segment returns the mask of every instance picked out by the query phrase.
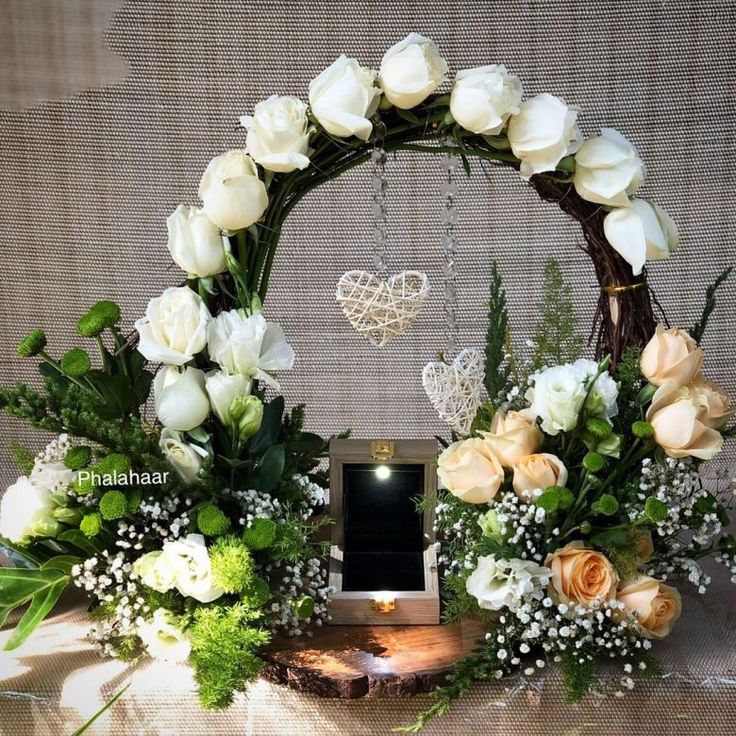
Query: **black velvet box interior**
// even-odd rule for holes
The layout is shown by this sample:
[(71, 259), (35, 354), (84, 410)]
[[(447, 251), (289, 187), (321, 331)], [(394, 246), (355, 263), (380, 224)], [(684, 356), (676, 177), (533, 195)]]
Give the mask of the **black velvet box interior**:
[(383, 590), (400, 591), (423, 590), (425, 586), (423, 566), (423, 517), (414, 501), (422, 496), (424, 487), (424, 466), (419, 464), (389, 464), (390, 476), (384, 479), (379, 478), (375, 472), (380, 463), (356, 463), (343, 465), (343, 492), (344, 526), (343, 591), (376, 591)]

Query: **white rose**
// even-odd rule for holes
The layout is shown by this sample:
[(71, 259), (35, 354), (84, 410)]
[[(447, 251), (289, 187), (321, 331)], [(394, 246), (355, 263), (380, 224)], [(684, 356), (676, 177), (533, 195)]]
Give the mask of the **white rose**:
[(354, 135), (364, 141), (369, 138), (372, 130), (372, 124), (369, 119), (377, 109), (380, 99), (380, 89), (375, 86), (375, 72), (369, 68), (360, 66), (357, 60), (342, 55), (309, 84), (309, 101), (312, 113), (328, 133), (338, 137), (349, 137)]
[[(586, 401), (586, 409), (592, 414), (612, 418), (618, 414), (617, 400), (618, 396), (618, 383), (605, 371), (598, 376), (593, 386), (588, 390), (588, 397)], [(577, 372), (580, 380), (587, 386), (594, 376), (598, 373), (599, 365), (596, 361), (585, 359), (579, 359), (572, 365)]]
[(160, 550), (147, 553), (133, 562), (133, 571), (140, 579), (142, 583), (148, 587), (161, 593), (167, 592), (174, 587), (176, 579), (176, 567), (169, 558)]
[(55, 507), (49, 489), (44, 486), (34, 483), (27, 477), (23, 476), (7, 489), (0, 500), (0, 536), (4, 537), (14, 543), (26, 543), (34, 537), (47, 535), (57, 528), (57, 524), (53, 519), (52, 514)]
[(207, 343), (210, 358), (228, 373), (241, 375), (262, 380), (269, 385), (278, 389), (278, 384), (266, 371), (292, 369), (294, 361), (294, 351), (286, 341), (282, 329), (278, 324), (266, 321), (260, 312), (246, 318), (238, 309), (220, 313), (210, 324), (207, 331)]
[(238, 374), (231, 375), (221, 370), (209, 371), (205, 376), (206, 389), (213, 411), (224, 425), (229, 426), (233, 423), (230, 412), (233, 400), (238, 397), (249, 395), (251, 390), (251, 380), (246, 376)]
[(211, 316), (206, 305), (199, 295), (187, 287), (170, 287), (165, 290), (161, 296), (150, 300), (146, 310), (146, 316), (136, 321), (135, 326), (140, 336), (138, 349), (148, 361), (181, 366), (191, 360), (195, 354), (203, 350), (206, 344), (206, 328)]
[(577, 111), (565, 104), (563, 100), (550, 94), (542, 93), (522, 103), (518, 114), (511, 117), (508, 124), (507, 135), (514, 155), (521, 160), (520, 173), (524, 179), (528, 179), (536, 173), (554, 171), (562, 158), (576, 150), (580, 143), (580, 136), (576, 123)]
[(379, 72), (379, 82), (386, 98), (390, 103), (401, 109), (409, 109), (421, 103), (444, 81), (448, 68), (446, 61), (440, 56), (438, 47), (429, 39), (417, 33), (412, 33), (390, 48), (383, 57)]
[(465, 129), (475, 134), (494, 135), (499, 134), (511, 116), (519, 113), (522, 96), (522, 89), (520, 81), (516, 76), (509, 74), (503, 65), (490, 65), (470, 69), (462, 70), (457, 73), (450, 97), (450, 111), (455, 120)]
[(256, 164), (243, 150), (232, 150), (210, 160), (199, 184), (199, 196), (203, 203), (203, 209), (211, 220), (224, 230), (233, 231), (245, 228), (253, 224), (262, 216), (268, 205), (268, 197), (264, 183), (259, 179)]
[(530, 403), (530, 411), (536, 416), (542, 418), (541, 429), (549, 435), (556, 435), (561, 431), (566, 432), (575, 428), (587, 391), (578, 371), (570, 365), (550, 367), (536, 375), (534, 385), (527, 391), (526, 398)]
[(153, 614), (152, 618), (146, 621), (141, 618), (136, 621), (138, 635), (146, 648), (149, 655), (156, 659), (172, 662), (183, 662), (188, 658), (191, 651), (191, 644), (189, 636), (177, 624), (177, 617), (170, 611), (160, 607)]
[(167, 246), (174, 261), (182, 270), (191, 275), (202, 278), (219, 274), (227, 270), (223, 237), (218, 226), (209, 219), (202, 209), (180, 205), (167, 219), (168, 239)]
[(240, 118), (241, 125), (247, 129), (246, 150), (255, 161), (267, 170), (286, 173), (299, 169), (306, 169), (310, 163), (308, 155), (309, 129), (306, 104), (294, 97), (273, 95), (255, 106), (253, 116), (244, 116)]
[(603, 128), (600, 135), (586, 140), (575, 155), (574, 185), (577, 192), (583, 199), (595, 203), (611, 206), (628, 207), (629, 197), (641, 186), (644, 176), (644, 164), (633, 145), (615, 129)]
[(203, 461), (207, 456), (207, 452), (197, 445), (185, 442), (177, 431), (165, 427), (161, 433), (159, 445), (168, 462), (185, 483), (190, 483), (194, 481), (200, 472)]
[(634, 276), (640, 274), (646, 261), (666, 259), (679, 245), (679, 236), (677, 228), (673, 220), (657, 204), (641, 199), (631, 199), (630, 207), (613, 209), (604, 219), (604, 232), (609, 244), (631, 265)]
[(165, 542), (163, 548), (163, 553), (173, 566), (175, 570), (175, 586), (181, 595), (193, 598), (202, 603), (208, 603), (220, 597), (224, 592), (213, 583), (210, 560), (203, 536), (199, 534), (190, 534), (184, 539)]
[(528, 598), (541, 598), (552, 571), (529, 560), (516, 559), (506, 560), (489, 555), (479, 557), (476, 568), (466, 580), (466, 589), (469, 594), (477, 599), (480, 608), (496, 611), (506, 608), (514, 612)]
[(163, 366), (156, 375), (153, 384), (156, 414), (164, 426), (179, 431), (191, 430), (203, 423), (209, 414), (210, 404), (205, 388), (205, 377), (203, 371), (192, 367), (187, 367), (182, 371), (172, 366)]

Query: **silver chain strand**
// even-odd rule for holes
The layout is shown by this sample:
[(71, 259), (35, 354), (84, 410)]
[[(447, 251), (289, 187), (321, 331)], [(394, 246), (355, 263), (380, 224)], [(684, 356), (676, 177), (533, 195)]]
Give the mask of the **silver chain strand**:
[[(457, 321), (458, 302), (457, 297), (457, 242), (455, 232), (455, 225), (457, 221), (457, 210), (455, 204), (457, 193), (457, 184), (454, 178), (454, 174), (460, 162), (459, 158), (453, 154), (446, 153), (441, 156), (441, 165), (446, 178), (441, 187), (441, 192), (444, 200), (441, 217), (444, 230), (441, 241), (444, 258), (443, 268), (444, 286), (444, 309), (446, 325), (446, 356), (448, 360), (456, 353), (458, 336)], [(455, 141), (448, 141), (447, 145), (452, 145)]]
[(372, 210), (374, 223), (373, 246), (373, 264), (376, 275), (383, 280), (386, 276), (387, 268), (386, 254), (387, 248), (387, 223), (386, 200), (387, 181), (385, 171), (387, 155), (383, 147), (383, 131), (377, 123), (375, 144), (371, 154), (371, 159), (373, 163), (372, 186), (373, 190), (372, 197)]

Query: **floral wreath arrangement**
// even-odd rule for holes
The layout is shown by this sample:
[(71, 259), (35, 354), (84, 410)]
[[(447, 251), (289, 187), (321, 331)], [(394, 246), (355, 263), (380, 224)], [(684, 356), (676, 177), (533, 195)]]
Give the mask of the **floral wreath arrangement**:
[[(650, 641), (668, 635), (681, 611), (680, 594), (669, 582), (682, 573), (703, 592), (709, 580), (696, 560), (711, 554), (736, 572), (734, 538), (721, 532), (729, 522), (724, 500), (702, 482), (699, 465), (720, 451), (733, 410), (726, 394), (701, 376), (704, 354), (699, 344), (726, 271), (708, 291), (703, 316), (691, 333), (656, 325), (644, 264), (674, 251), (678, 238), (674, 223), (657, 205), (632, 196), (643, 181), (643, 164), (632, 144), (611, 128), (583, 142), (574, 108), (546, 92), (524, 100), (519, 79), (498, 64), (458, 72), (449, 94), (438, 94), (449, 68), (431, 40), (413, 33), (386, 52), (378, 73), (343, 55), (310, 83), (308, 105), (297, 98), (271, 96), (240, 121), (247, 130), (244, 150), (231, 150), (211, 160), (198, 186), (202, 207), (179, 206), (168, 219), (168, 250), (188, 280), (151, 300), (129, 337), (120, 332), (121, 310), (110, 300), (99, 301), (77, 320), (76, 331), (100, 352), (96, 361), (81, 346), (52, 357), (43, 330), (35, 329), (17, 346), (19, 355), (39, 357), (43, 387), (0, 388), (1, 409), (57, 436), (38, 456), (18, 446), (16, 456), (24, 475), (6, 491), (0, 504), (0, 544), (15, 566), (0, 569), (0, 620), (26, 605), (6, 648), (16, 648), (33, 632), (69, 584), (82, 588), (91, 597), (92, 636), (106, 654), (132, 660), (144, 655), (192, 663), (202, 704), (222, 708), (260, 671), (259, 652), (277, 631), (299, 636), (327, 622), (330, 592), (319, 531), (324, 524), (326, 441), (303, 429), (303, 407), (286, 412), (274, 373), (292, 368), (295, 356), (282, 330), (261, 311), (282, 227), (293, 207), (315, 187), (366, 161), (383, 164), (387, 152), (403, 150), (457, 156), (469, 174), (470, 160), (517, 169), (533, 188), (580, 222), (601, 289), (596, 318), (596, 361), (583, 359), (567, 293), (555, 263), (548, 265), (541, 319), (529, 356), (515, 355), (500, 276), (492, 272), (487, 344), (467, 403), (467, 375), (453, 385), (470, 416), (438, 458), (441, 492), (435, 518), (447, 621), (466, 616), (488, 617), (488, 633), (472, 655), (458, 663), (430, 709), (408, 730), (417, 730), (480, 679), (499, 678), (520, 668), (527, 676), (550, 661), (560, 662), (572, 701), (594, 686), (596, 659), (612, 658), (624, 667), (624, 687), (633, 686), (633, 674), (656, 672)], [(383, 345), (389, 308), (403, 330), (411, 323), (402, 301), (427, 297), (426, 278), (411, 292), (412, 271), (390, 279), (351, 271), (338, 286), (338, 300), (358, 330)], [(152, 389), (156, 420), (148, 421), (146, 406)], [(370, 305), (360, 302), (367, 282)]]

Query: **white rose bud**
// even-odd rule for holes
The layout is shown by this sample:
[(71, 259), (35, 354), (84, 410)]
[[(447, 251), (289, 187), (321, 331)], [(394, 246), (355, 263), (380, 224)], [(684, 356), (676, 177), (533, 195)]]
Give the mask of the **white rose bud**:
[(219, 227), (210, 220), (201, 208), (179, 205), (167, 220), (168, 238), (167, 246), (174, 261), (182, 270), (191, 275), (202, 278), (219, 274), (227, 270), (223, 240)]
[(577, 192), (583, 199), (595, 203), (611, 206), (628, 207), (629, 197), (641, 186), (644, 176), (644, 164), (633, 145), (616, 130), (609, 128), (603, 128), (600, 135), (586, 140), (575, 155), (574, 185)]
[(29, 478), (24, 476), (19, 478), (14, 484), (8, 487), (0, 500), (0, 536), (4, 537), (13, 543), (26, 543), (36, 536), (47, 536), (58, 527), (52, 516), (55, 505), (52, 499), (51, 491), (46, 487), (32, 482)]
[(206, 305), (199, 295), (187, 287), (169, 287), (161, 296), (150, 300), (146, 310), (146, 316), (136, 321), (135, 325), (140, 337), (138, 349), (147, 360), (175, 365), (183, 365), (192, 359), (195, 354), (203, 350), (206, 344), (206, 328), (211, 316)]
[(254, 116), (244, 116), (240, 118), (241, 125), (247, 129), (246, 150), (256, 163), (271, 171), (285, 173), (307, 168), (309, 164), (308, 150), (309, 132), (306, 104), (294, 97), (273, 95), (255, 106)]
[(380, 89), (375, 86), (375, 72), (369, 68), (360, 66), (357, 60), (342, 55), (326, 69), (309, 83), (309, 101), (312, 113), (328, 133), (338, 137), (349, 137), (354, 135), (364, 141), (369, 138), (372, 130), (372, 124), (369, 119), (377, 109), (380, 99)]
[(137, 627), (137, 633), (146, 648), (149, 655), (155, 659), (171, 662), (183, 662), (188, 658), (191, 651), (191, 642), (189, 637), (181, 628), (175, 615), (167, 609), (158, 608), (149, 620), (138, 619), (136, 623)]
[(175, 586), (181, 595), (193, 598), (202, 603), (208, 603), (220, 597), (224, 592), (215, 585), (213, 580), (210, 560), (203, 536), (199, 534), (190, 534), (184, 539), (165, 542), (163, 546), (163, 554), (171, 560), (176, 570), (176, 579)]
[(133, 571), (140, 579), (143, 584), (152, 589), (158, 592), (163, 593), (167, 592), (174, 587), (176, 576), (176, 569), (172, 563), (171, 559), (167, 558), (161, 550), (150, 552), (137, 559), (133, 564)]
[(567, 105), (559, 98), (547, 93), (542, 93), (522, 103), (518, 114), (511, 117), (508, 124), (507, 134), (514, 155), (521, 160), (520, 173), (524, 179), (529, 179), (533, 174), (549, 171), (554, 171), (562, 158), (576, 150), (580, 143), (580, 135), (576, 124), (577, 111)]
[(519, 113), (522, 96), (522, 89), (520, 81), (516, 76), (509, 74), (503, 65), (490, 65), (458, 71), (452, 90), (450, 101), (450, 111), (455, 120), (465, 129), (473, 133), (483, 135), (496, 135), (500, 133), (510, 117)]
[(409, 109), (421, 103), (438, 87), (444, 82), (448, 67), (447, 63), (440, 55), (438, 47), (429, 39), (417, 33), (412, 33), (387, 51), (382, 60), (379, 73), (379, 82), (386, 98), (390, 103), (401, 109)]
[(674, 221), (657, 205), (642, 199), (631, 199), (630, 207), (613, 209), (604, 219), (604, 233), (609, 243), (631, 266), (633, 275), (640, 275), (647, 260), (665, 260), (679, 245), (679, 234)]
[(199, 426), (209, 416), (210, 404), (205, 388), (205, 379), (203, 371), (192, 367), (187, 367), (182, 371), (172, 366), (165, 366), (157, 373), (153, 383), (156, 414), (165, 427), (180, 431), (187, 431)]
[(164, 428), (161, 433), (159, 445), (168, 462), (185, 483), (191, 483), (196, 479), (201, 469), (204, 460), (207, 456), (207, 452), (197, 445), (185, 442), (180, 433), (169, 428)]
[(202, 177), (199, 187), (199, 196), (203, 203), (203, 209), (211, 220), (224, 230), (235, 231), (248, 227), (260, 218), (268, 206), (268, 198), (265, 184), (259, 179), (255, 161), (243, 151), (239, 150), (231, 150), (211, 160)]
[(209, 371), (205, 376), (206, 388), (213, 411), (221, 422), (226, 426), (231, 426), (233, 422), (230, 411), (233, 402), (236, 398), (249, 395), (251, 390), (251, 380), (246, 376), (238, 374), (231, 375), (221, 370)]

